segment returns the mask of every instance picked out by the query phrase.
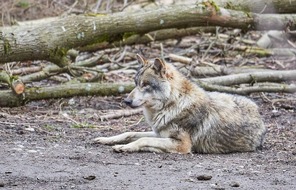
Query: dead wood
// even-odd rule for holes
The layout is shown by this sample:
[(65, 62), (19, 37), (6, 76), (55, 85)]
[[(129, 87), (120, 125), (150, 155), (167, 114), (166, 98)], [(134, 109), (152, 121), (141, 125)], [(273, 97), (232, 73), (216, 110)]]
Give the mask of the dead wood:
[(229, 9), (238, 10), (247, 12), (251, 12), (264, 14), (269, 13), (281, 13), (279, 14), (288, 13), (295, 13), (296, 11), (296, 0), (279, 0), (281, 1), (275, 0), (245, 0), (241, 1), (235, 0), (214, 0), (215, 3), (219, 6)]
[(10, 86), (14, 93), (18, 94), (22, 94), (24, 92), (25, 88), (25, 86), (22, 81), (17, 78), (10, 76), (7, 72), (3, 71), (0, 71), (0, 82), (2, 82), (6, 83)]
[[(24, 92), (25, 88), (25, 84), (31, 82), (36, 81), (40, 81), (64, 72), (68, 73), (73, 76), (79, 76), (77, 80), (81, 82), (91, 82), (96, 81), (100, 79), (102, 79), (102, 72), (98, 70), (92, 69), (86, 67), (91, 67), (97, 65), (100, 60), (104, 60), (106, 56), (102, 55), (98, 55), (82, 61), (80, 61), (76, 62), (68, 66), (62, 67), (60, 67), (56, 65), (49, 65), (43, 68), (39, 67), (37, 68), (42, 70), (41, 71), (35, 72), (30, 74), (17, 77), (15, 76), (10, 75), (5, 71), (1, 71), (0, 74), (0, 82), (2, 82), (8, 84), (13, 90), (16, 94), (21, 94)], [(25, 71), (21, 68), (19, 69), (15, 71)], [(35, 70), (33, 66), (32, 68), (34, 70)]]
[(243, 73), (264, 72), (270, 72), (274, 70), (266, 69), (256, 66), (243, 66), (237, 67), (229, 66), (231, 67), (225, 66), (223, 66), (205, 62), (205, 61), (200, 60), (196, 60), (187, 57), (174, 54), (169, 54), (169, 58), (173, 61), (179, 62), (185, 64), (191, 64), (189, 63), (196, 64), (188, 68), (186, 67), (182, 67), (181, 66), (180, 71), (187, 76), (200, 77), (198, 78), (213, 76), (217, 76), (234, 74)]
[(296, 85), (292, 84), (288, 85), (289, 84), (285, 84), (271, 85), (270, 86), (267, 84), (257, 84), (253, 86), (234, 87), (222, 86), (200, 81), (196, 81), (202, 88), (208, 91), (213, 91), (229, 93), (234, 94), (244, 95), (248, 95), (252, 93), (261, 92), (267, 92), (286, 93), (295, 93), (296, 91)]
[(53, 86), (49, 87), (27, 88), (23, 94), (19, 95), (15, 94), (10, 90), (4, 90), (0, 91), (0, 107), (12, 107), (24, 105), (26, 103), (32, 101), (44, 99), (61, 98), (71, 97), (76, 96), (109, 96), (114, 95), (114, 96), (130, 92), (134, 87), (134, 85), (130, 83), (125, 84), (125, 83), (118, 84), (112, 83), (77, 83), (75, 84), (66, 84)]
[(180, 69), (182, 73), (186, 74), (184, 75), (189, 75), (193, 77), (203, 78), (204, 77), (227, 75), (237, 74), (246, 73), (261, 72), (259, 73), (266, 72), (270, 72), (273, 70), (267, 69), (259, 68), (248, 66), (234, 67), (230, 67), (224, 66), (217, 65), (213, 66), (196, 66), (192, 68), (188, 69), (186, 68), (182, 68)]
[[(235, 45), (225, 43), (221, 42), (217, 42), (215, 43), (216, 47), (220, 48), (220, 49), (216, 51), (222, 51), (226, 53), (239, 54), (244, 53), (244, 55), (255, 55), (261, 57), (267, 57), (271, 56), (278, 57), (295, 57), (296, 55), (296, 49), (294, 48), (274, 48), (268, 49), (255, 46)], [(227, 51), (224, 51), (224, 49), (227, 49)]]
[(101, 59), (103, 60), (105, 59), (103, 55), (98, 55), (85, 60), (73, 63), (68, 66), (61, 67), (54, 65), (49, 65), (45, 67), (40, 71), (26, 75), (19, 77), (20, 80), (24, 82), (22, 83), (26, 83), (34, 81), (39, 81), (50, 77), (58, 74), (66, 72), (72, 75), (75, 75), (75, 70), (77, 70), (81, 72), (83, 72), (83, 67), (90, 67), (94, 66), (99, 63)]
[(89, 45), (82, 47), (78, 47), (77, 50), (82, 51), (86, 51), (90, 52), (108, 48), (119, 47), (126, 45), (143, 44), (147, 44), (151, 42), (165, 40), (169, 39), (173, 39), (177, 40), (182, 38), (182, 37), (199, 34), (200, 33), (213, 33), (217, 30), (216, 29), (215, 27), (191, 27), (193, 28), (175, 29), (177, 28), (159, 30), (151, 32), (144, 34), (135, 34), (130, 36), (125, 39), (119, 41), (115, 41), (112, 43), (101, 43), (101, 42)]
[[(293, 84), (275, 84), (271, 85), (270, 82), (280, 82), (296, 80), (296, 70), (292, 70), (290, 71), (285, 71), (259, 72), (243, 74), (238, 74), (226, 76), (201, 79), (192, 79), (199, 85), (206, 90), (211, 91), (216, 91), (247, 95), (254, 92), (279, 92), (292, 93), (296, 92), (296, 86)], [(99, 95), (104, 96), (113, 95), (117, 95), (130, 92), (134, 87), (133, 83), (114, 84), (82, 83), (73, 84), (69, 83), (50, 87), (28, 88), (22, 95), (18, 95), (9, 90), (0, 91), (0, 106), (6, 106), (10, 107), (23, 105), (27, 102), (35, 100), (55, 98), (59, 98), (77, 96)], [(229, 87), (235, 85), (241, 85), (242, 84), (250, 84), (249, 86)], [(269, 82), (263, 84), (262, 82)]]
[(179, 55), (174, 54), (170, 54), (168, 55), (171, 60), (174, 61), (186, 64), (189, 64), (193, 62), (193, 59), (191, 58), (186, 57)]
[(34, 73), (39, 71), (43, 69), (42, 68), (41, 66), (31, 66), (29, 67), (21, 68), (10, 70), (10, 73), (13, 75), (26, 75), (24, 74)]
[(0, 29), (0, 63), (4, 63), (14, 61), (37, 60), (48, 60), (62, 67), (72, 62), (66, 56), (69, 49), (100, 43), (108, 43), (112, 44), (115, 41), (123, 40), (134, 34), (143, 34), (161, 29), (178, 28), (184, 28), (202, 26), (219, 26), (237, 28), (248, 30), (267, 30), (272, 29), (279, 30), (283, 30), (288, 22), (291, 23), (291, 30), (296, 29), (296, 15), (292, 14), (285, 14), (281, 15), (273, 14), (264, 14), (248, 13), (241, 11), (236, 11), (217, 7), (215, 4), (207, 4), (201, 3), (197, 5), (175, 6), (148, 11), (144, 11), (133, 13), (118, 13), (109, 15), (85, 16), (71, 16), (47, 23), (43, 24), (39, 24), (33, 27), (28, 26), (6, 27)]
[(209, 83), (215, 85), (229, 86), (241, 84), (246, 83), (252, 84), (260, 82), (279, 82), (292, 81), (296, 80), (296, 70), (279, 71), (273, 70), (275, 71), (257, 72), (251, 73), (235, 74), (226, 76), (214, 77), (202, 79), (197, 79), (200, 81)]
[(124, 110), (116, 110), (116, 112), (115, 113), (111, 113), (100, 117), (101, 120), (104, 121), (102, 120), (116, 119), (124, 117), (126, 117), (138, 114), (143, 112), (142, 108), (137, 108), (139, 109), (134, 109), (130, 110), (132, 109)]

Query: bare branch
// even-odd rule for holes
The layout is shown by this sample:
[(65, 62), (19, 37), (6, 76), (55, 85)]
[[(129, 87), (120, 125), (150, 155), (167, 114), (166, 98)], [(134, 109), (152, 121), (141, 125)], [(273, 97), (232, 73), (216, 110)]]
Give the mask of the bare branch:
[(252, 93), (259, 92), (274, 92), (291, 93), (295, 93), (296, 91), (296, 85), (292, 84), (289, 85), (285, 84), (281, 84), (268, 86), (268, 84), (261, 84), (254, 86), (244, 87), (240, 87), (238, 88), (225, 86), (215, 85), (206, 82), (198, 81), (196, 82), (204, 89), (208, 91), (215, 91), (228, 93), (235, 94), (244, 95), (248, 95)]
[(235, 74), (227, 76), (216, 77), (201, 79), (193, 79), (196, 81), (200, 81), (209, 83), (215, 85), (219, 85), (228, 86), (240, 84), (245, 83), (269, 82), (282, 82), (296, 80), (296, 70), (289, 70), (287, 71), (275, 71), (257, 72), (251, 73)]

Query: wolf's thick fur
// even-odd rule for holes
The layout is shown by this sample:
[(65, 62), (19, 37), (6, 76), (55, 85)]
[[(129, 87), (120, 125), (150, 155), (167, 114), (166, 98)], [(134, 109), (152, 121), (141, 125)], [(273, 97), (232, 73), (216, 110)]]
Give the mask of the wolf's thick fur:
[(157, 152), (188, 153), (192, 152), (201, 153), (224, 153), (254, 151), (261, 147), (266, 130), (255, 103), (245, 97), (215, 92), (206, 92), (195, 84), (188, 80), (171, 65), (159, 59), (155, 59), (154, 63), (150, 63), (142, 57), (137, 55), (139, 61), (142, 65), (135, 78), (136, 87), (124, 101), (132, 107), (143, 106), (145, 118), (148, 123), (152, 128), (153, 132), (129, 132), (111, 137), (100, 137), (93, 140), (98, 143), (111, 145), (118, 144), (112, 147), (116, 152), (131, 152), (146, 151)]

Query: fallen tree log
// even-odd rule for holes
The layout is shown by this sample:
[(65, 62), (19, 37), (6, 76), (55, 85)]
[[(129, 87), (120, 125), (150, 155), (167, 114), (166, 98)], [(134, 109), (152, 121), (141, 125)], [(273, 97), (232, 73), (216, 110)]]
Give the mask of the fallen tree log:
[(213, 67), (209, 66), (197, 66), (189, 70), (190, 69), (185, 68), (181, 68), (180, 70), (183, 74), (192, 76), (193, 77), (202, 78), (207, 77), (211, 77), (225, 75), (239, 74), (246, 73), (261, 72), (259, 73), (266, 72), (270, 72), (273, 70), (260, 68), (244, 67), (230, 67), (217, 65)]
[(251, 83), (264, 82), (279, 82), (292, 81), (296, 81), (296, 70), (278, 71), (274, 70), (274, 71), (259, 72), (249, 73), (235, 74), (226, 76), (214, 77), (202, 79), (194, 79), (194, 81), (201, 81), (209, 83), (215, 85), (229, 86), (241, 84), (246, 83), (253, 84)]
[(275, 48), (267, 49), (259, 47), (253, 46), (249, 46), (239, 45), (233, 46), (229, 44), (221, 43), (217, 43), (216, 45), (221, 48), (227, 48), (228, 50), (237, 51), (241, 53), (242, 52), (247, 55), (256, 55), (260, 57), (266, 57), (270, 56), (279, 57), (295, 57), (296, 55), (296, 49), (294, 48)]
[(27, 88), (25, 92), (21, 95), (17, 95), (10, 90), (4, 90), (0, 91), (0, 107), (12, 107), (19, 106), (23, 105), (28, 102), (33, 101), (44, 99), (60, 98), (64, 98), (76, 96), (109, 96), (114, 95), (114, 96), (130, 92), (134, 88), (134, 84), (130, 83), (126, 84), (105, 83), (99, 84), (101, 83), (77, 83), (75, 84), (69, 84), (59, 85), (48, 87), (39, 87)]
[(295, 13), (296, 11), (296, 0), (245, 0), (240, 1), (236, 0), (213, 0), (217, 5), (222, 7), (228, 9), (238, 10), (246, 12), (251, 12), (264, 14), (269, 13), (281, 13), (279, 14), (288, 13)]
[(130, 36), (136, 34), (143, 34), (161, 29), (178, 28), (184, 28), (200, 26), (219, 26), (237, 28), (248, 30), (267, 30), (271, 29), (278, 30), (282, 30), (286, 27), (287, 23), (291, 23), (291, 30), (296, 28), (296, 14), (285, 14), (281, 15), (273, 14), (260, 14), (237, 11), (220, 8), (213, 4), (205, 4), (201, 3), (197, 5), (185, 6), (173, 6), (145, 12), (129, 13), (118, 13), (110, 15), (98, 15), (97, 17), (85, 16), (71, 16), (48, 23), (37, 25), (35, 27), (25, 26), (0, 28), (0, 63), (4, 63), (14, 61), (39, 60), (48, 60), (60, 66), (68, 65), (71, 61), (67, 57), (67, 51), (72, 48), (82, 47), (88, 45), (100, 43), (111, 43), (125, 39)]
[(267, 92), (286, 93), (295, 93), (296, 91), (296, 85), (292, 84), (282, 84), (274, 85), (262, 84), (258, 84), (254, 86), (250, 86), (246, 87), (247, 86), (241, 87), (233, 87), (217, 85), (201, 81), (195, 81), (197, 82), (199, 86), (208, 91), (213, 91), (229, 93), (234, 94), (244, 95), (248, 95), (252, 93), (261, 92)]
[(216, 31), (216, 27), (191, 27), (193, 28), (177, 29), (176, 28), (170, 29), (164, 29), (151, 32), (148, 33), (143, 35), (142, 34), (138, 34), (132, 35), (130, 36), (125, 39), (111, 43), (105, 42), (107, 43), (98, 43), (82, 47), (78, 47), (77, 50), (82, 51), (89, 51), (87, 52), (96, 51), (102, 49), (117, 47), (124, 46), (124, 45), (143, 44), (147, 44), (151, 42), (164, 40), (171, 39), (180, 39), (183, 37), (191, 35), (195, 35), (199, 33), (213, 33)]
[(24, 92), (25, 88), (25, 86), (22, 81), (14, 77), (11, 77), (8, 73), (4, 71), (0, 71), (0, 82), (3, 82), (8, 84), (14, 92), (14, 93), (18, 94), (22, 94)]
[[(59, 98), (65, 98), (75, 96), (103, 96), (118, 95), (130, 92), (134, 87), (134, 83), (125, 83), (119, 84), (109, 83), (105, 84), (95, 83), (77, 83), (73, 84), (69, 83), (50, 87), (45, 87), (35, 88), (37, 87), (27, 88), (23, 94), (19, 95), (10, 90), (4, 90), (0, 91), (0, 107), (11, 107), (23, 105), (27, 102), (44, 99)], [(281, 83), (272, 85), (268, 83), (263, 84), (262, 82), (275, 82), (295, 80), (296, 76), (295, 74), (296, 70), (290, 71), (278, 71), (268, 72), (263, 72), (261, 77), (256, 73), (240, 74), (220, 77), (216, 77), (201, 79), (194, 79), (194, 81), (207, 91), (215, 91), (246, 95), (255, 92), (271, 92), (296, 93), (296, 85), (292, 84), (287, 84)], [(238, 85), (240, 84), (248, 84), (248, 86), (232, 87), (234, 85)]]

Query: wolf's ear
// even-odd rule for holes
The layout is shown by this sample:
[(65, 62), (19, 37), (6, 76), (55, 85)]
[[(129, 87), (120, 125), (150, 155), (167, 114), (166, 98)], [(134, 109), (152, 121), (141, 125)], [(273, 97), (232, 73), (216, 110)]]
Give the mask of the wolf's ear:
[(156, 58), (154, 62), (153, 67), (156, 71), (162, 74), (164, 74), (166, 71), (166, 67), (164, 61), (160, 60), (162, 59)]
[(139, 54), (136, 54), (137, 59), (139, 63), (143, 66), (147, 64), (148, 62), (144, 57)]

